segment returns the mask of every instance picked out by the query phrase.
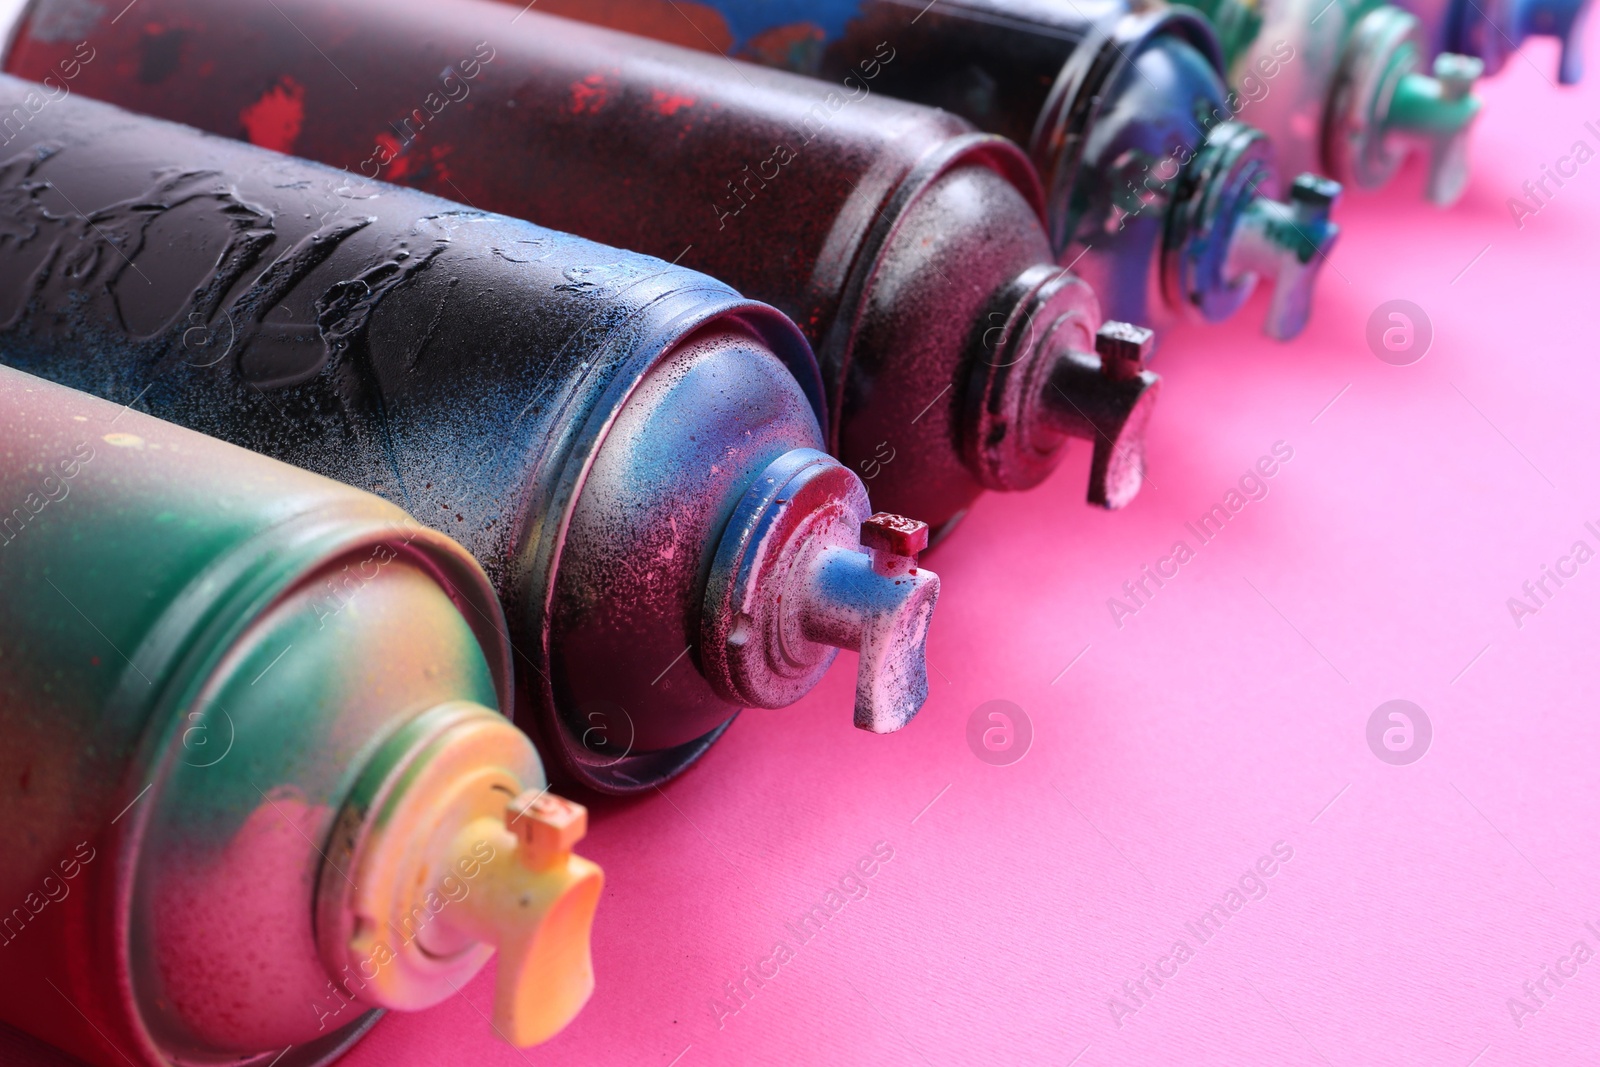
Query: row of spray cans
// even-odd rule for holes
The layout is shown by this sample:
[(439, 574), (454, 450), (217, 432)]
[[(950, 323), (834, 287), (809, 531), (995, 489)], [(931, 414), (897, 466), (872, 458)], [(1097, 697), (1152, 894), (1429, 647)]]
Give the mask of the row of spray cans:
[(0, 665), (0, 843), (11, 857), (0, 886), (0, 1017), (92, 1063), (326, 1063), (386, 1009), (425, 1009), (495, 961), (495, 1030), (519, 1046), (548, 1039), (576, 1014), (594, 985), (588, 945), (602, 874), (574, 853), (587, 813), (548, 788), (621, 795), (649, 790), (698, 760), (743, 709), (788, 707), (815, 686), (841, 649), (858, 653), (854, 724), (884, 734), (906, 726), (927, 695), (923, 649), (940, 582), (917, 558), (986, 491), (1028, 491), (1049, 477), (1073, 437), (1093, 448), (1088, 502), (1116, 509), (1138, 494), (1158, 378), (1148, 368), (1157, 328), (1178, 319), (1227, 320), (1257, 288), (1271, 289), (1266, 333), (1287, 340), (1305, 327), (1342, 185), (1381, 186), (1413, 152), (1427, 158), (1429, 200), (1448, 205), (1464, 188), (1476, 79), (1532, 33), (1562, 38), (1561, 81), (1577, 79), (1582, 0), (1379, 4), (1366, 0), (1205, 1), (1199, 9), (1113, 0), (813, 0), (545, 0), (537, 7), (467, 0), (142, 0), (135, 12), (85, 0), (33, 0), (9, 38), (0, 87)]

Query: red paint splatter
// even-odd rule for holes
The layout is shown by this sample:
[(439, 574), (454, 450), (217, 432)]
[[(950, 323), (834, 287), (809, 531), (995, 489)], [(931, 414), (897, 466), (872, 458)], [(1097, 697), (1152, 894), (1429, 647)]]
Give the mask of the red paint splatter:
[(377, 146), (382, 150), (378, 158), (381, 167), (389, 167), (389, 172), (385, 177), (389, 180), (397, 180), (405, 176), (411, 168), (412, 160), (404, 154), (404, 148), (397, 138), (387, 131), (378, 135), (376, 139)]
[(449, 142), (423, 147), (418, 144), (420, 138), (416, 135), (401, 141), (392, 128), (376, 135), (374, 149), (370, 156), (360, 164), (361, 172), (369, 177), (382, 177), (386, 180), (397, 181), (405, 180), (413, 184), (421, 185), (431, 181), (451, 182), (454, 178), (446, 162), (455, 152), (455, 146)]
[(610, 87), (605, 76), (599, 73), (590, 75), (571, 85), (572, 99), (570, 109), (573, 114), (597, 114), (607, 103), (610, 93)]
[(695, 97), (654, 89), (652, 93), (651, 106), (659, 113), (665, 116), (672, 116), (684, 108), (691, 107), (697, 102)]
[(291, 153), (303, 126), (305, 88), (291, 77), (285, 75), (255, 102), (241, 112), (240, 117), (250, 143), (281, 152)]

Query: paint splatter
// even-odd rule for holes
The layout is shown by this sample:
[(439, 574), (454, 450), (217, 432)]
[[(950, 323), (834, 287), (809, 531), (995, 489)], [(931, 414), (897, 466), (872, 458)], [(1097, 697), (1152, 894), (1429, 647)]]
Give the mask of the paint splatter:
[(393, 168), (384, 176), (387, 180), (398, 181), (404, 178), (410, 172), (413, 162), (410, 157), (404, 154), (406, 146), (397, 138), (389, 132), (382, 132), (375, 139), (378, 148), (377, 159), (379, 166)]
[(814, 72), (820, 69), (826, 40), (826, 33), (822, 26), (807, 22), (773, 27), (751, 37), (742, 52), (760, 63), (797, 71)]
[(303, 125), (305, 88), (286, 74), (253, 104), (243, 110), (239, 116), (250, 143), (284, 153), (292, 153)]
[(589, 75), (571, 86), (572, 97), (570, 109), (573, 114), (597, 114), (605, 107), (610, 94), (610, 86), (605, 75), (597, 73)]
[(652, 91), (651, 107), (660, 114), (666, 116), (673, 116), (681, 110), (691, 107), (697, 102), (695, 97), (656, 89)]

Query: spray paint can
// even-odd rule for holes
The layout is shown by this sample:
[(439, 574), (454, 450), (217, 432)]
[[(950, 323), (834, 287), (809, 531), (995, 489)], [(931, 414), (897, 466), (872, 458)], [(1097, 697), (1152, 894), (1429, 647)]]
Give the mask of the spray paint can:
[(328, 1062), (371, 1026), (378, 1008), (421, 1009), (443, 1000), (499, 952), (495, 1025), (520, 1045), (548, 1038), (576, 1013), (594, 985), (587, 941), (602, 875), (570, 850), (584, 830), (584, 810), (549, 794), (536, 750), (506, 717), (514, 687), (505, 625), (487, 577), (464, 549), (376, 497), (21, 372), (0, 367), (0, 732), (0, 1018), (99, 1066), (211, 1062), (312, 1064)]
[(922, 652), (938, 577), (911, 564), (915, 537), (868, 550), (875, 529), (862, 482), (824, 454), (822, 391), (811, 350), (789, 320), (696, 272), (140, 116), (75, 95), (34, 106), (42, 87), (0, 75), (0, 114), (27, 113), (0, 166), (0, 360), (379, 494), (460, 541), (487, 569), (506, 607), (518, 663), (517, 721), (535, 734), (554, 774), (600, 790), (638, 792), (676, 773), (704, 752), (742, 707), (786, 707), (820, 680), (840, 646), (860, 650), (855, 721), (884, 733), (906, 724), (927, 694)]
[(1192, 12), (1094, 0), (1084, 4), (1025, 0), (835, 0), (818, 4), (717, 0), (686, 7), (667, 0), (545, 0), (538, 9), (644, 34), (665, 33), (683, 43), (822, 78), (840, 93), (863, 82), (863, 71), (882, 68), (871, 91), (949, 110), (1026, 147), (1044, 180), (1048, 223), (1058, 256), (1092, 283), (1109, 318), (1159, 325), (1184, 317), (1218, 322), (1235, 314), (1257, 284), (1274, 287), (1266, 332), (1283, 340), (1300, 333), (1309, 315), (1316, 278), (1338, 235), (1328, 216), (1339, 192), (1337, 184), (1302, 174), (1281, 198), (1280, 175), (1298, 172), (1274, 159), (1273, 146), (1229, 94), (1215, 36)]
[(82, 42), (100, 57), (80, 65), (74, 88), (131, 108), (294, 153), (704, 270), (789, 314), (807, 333), (821, 362), (834, 424), (829, 449), (869, 485), (876, 506), (948, 529), (982, 491), (1031, 489), (1057, 465), (1071, 436), (1093, 442), (1090, 500), (1105, 507), (1126, 504), (1142, 484), (1142, 436), (1158, 382), (1142, 366), (1147, 346), (1123, 326), (1100, 337), (1101, 313), (1089, 286), (1054, 262), (1036, 177), (1018, 148), (949, 114), (889, 99), (875, 88), (906, 58), (892, 46), (863, 58), (849, 86), (832, 86), (491, 3), (438, 4), (431, 0), (291, 1), (239, 5), (231, 0), (144, 0), (137, 20), (85, 17), (80, 38), (52, 25), (41, 40), (42, 6), (25, 19), (9, 61), (13, 71), (53, 70)]

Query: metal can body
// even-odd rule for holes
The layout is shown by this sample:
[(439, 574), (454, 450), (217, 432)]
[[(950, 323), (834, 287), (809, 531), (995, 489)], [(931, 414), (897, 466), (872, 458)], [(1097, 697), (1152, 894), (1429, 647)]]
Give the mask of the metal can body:
[(191, 1057), (303, 1064), (327, 1062), (372, 1023), (368, 1009), (339, 1001), (318, 1017), (334, 976), (320, 960), (309, 911), (334, 819), (361, 768), (389, 734), (427, 710), (458, 701), (509, 711), (513, 683), (505, 627), (488, 580), (464, 549), (370, 495), (17, 371), (0, 369), (0, 697), (0, 851), (0, 1017), (94, 1064), (165, 1064)]
[[(1026, 444), (1027, 462), (1005, 465), (983, 454), (998, 440), (975, 410), (994, 389), (996, 351), (1019, 304), (1017, 280), (1055, 257), (1042, 223), (1038, 181), (1018, 148), (949, 114), (889, 99), (877, 90), (905, 61), (905, 51), (890, 43), (854, 61), (850, 80), (832, 87), (550, 17), (481, 3), (374, 0), (329, 5), (316, 0), (240, 5), (222, 0), (150, 0), (134, 20), (85, 19), (83, 37), (100, 58), (78, 65), (74, 89), (145, 111), (696, 267), (789, 314), (816, 348), (828, 391), (833, 451), (869, 484), (875, 505), (947, 528), (984, 489), (1024, 489), (1040, 481), (1061, 452), (1063, 434)], [(41, 73), (70, 58), (77, 40), (54, 25), (41, 35), (42, 6), (25, 20), (8, 62), (12, 70)], [(1100, 316), (1092, 291), (1071, 280), (1074, 326), (1038, 347), (1094, 353)]]
[(874, 91), (942, 108), (966, 118), (980, 128), (1027, 146), (1064, 65), (1079, 48), (1128, 11), (1124, 0), (1094, 0), (1066, 5), (1043, 0), (960, 0), (929, 5), (899, 0), (833, 0), (823, 3), (773, 3), (762, 0), (719, 0), (695, 5), (673, 19), (659, 17), (668, 0), (617, 0), (593, 4), (578, 0), (546, 0), (539, 7), (548, 12), (659, 38), (701, 50), (717, 50), (744, 60), (840, 83), (857, 74), (859, 63), (886, 45), (896, 56), (873, 84)]
[[(1327, 223), (1328, 193), (1296, 198), (1270, 153), (1240, 121), (1250, 122), (1223, 81), (1225, 70), (1215, 37), (1203, 20), (1181, 10), (1158, 14), (1117, 0), (1054, 4), (1048, 0), (849, 0), (812, 4), (733, 0), (679, 6), (666, 0), (546, 0), (538, 10), (662, 38), (819, 78), (838, 94), (877, 93), (942, 108), (1026, 147), (1044, 181), (1048, 227), (1059, 261), (1071, 265), (1094, 286), (1108, 318), (1150, 324), (1194, 315), (1212, 321), (1232, 315), (1258, 280), (1287, 292), (1269, 318), (1268, 332), (1284, 338), (1303, 329), (1311, 284), (1338, 232)], [(1234, 234), (1293, 225), (1299, 234), (1254, 249)]]
[(698, 757), (745, 703), (714, 689), (686, 648), (699, 645), (705, 570), (747, 489), (779, 456), (824, 446), (820, 377), (805, 340), (783, 316), (696, 272), (114, 109), (74, 94), (31, 111), (44, 88), (0, 77), (0, 111), (30, 115), (0, 168), (0, 359), (380, 494), (458, 539), (484, 564), (505, 603), (519, 660), (518, 716), (567, 778), (618, 792), (647, 788)]

